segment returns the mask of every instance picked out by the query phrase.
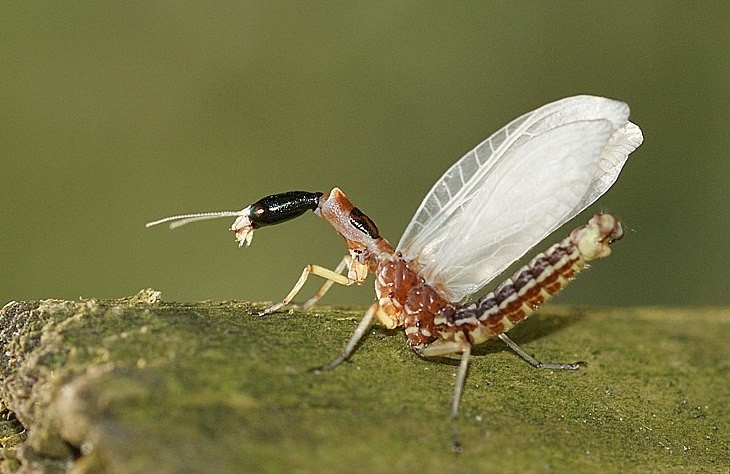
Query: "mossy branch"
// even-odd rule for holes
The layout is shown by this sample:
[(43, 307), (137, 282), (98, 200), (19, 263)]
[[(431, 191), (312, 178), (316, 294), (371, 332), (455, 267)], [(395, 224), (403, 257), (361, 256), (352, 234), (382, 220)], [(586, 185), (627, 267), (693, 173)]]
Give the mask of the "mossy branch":
[(458, 359), (421, 360), (405, 346), (402, 334), (374, 327), (349, 363), (322, 375), (307, 371), (335, 357), (358, 322), (362, 310), (318, 308), (311, 312), (287, 311), (262, 318), (254, 315), (263, 306), (244, 302), (167, 303), (156, 292), (146, 290), (133, 297), (118, 300), (40, 301), (8, 304), (0, 313), (2, 372), (0, 395), (6, 421), (2, 425), (3, 469), (8, 472), (20, 467), (48, 472), (82, 471), (139, 472), (414, 471), (514, 472), (573, 471), (713, 472), (728, 466), (730, 411), (727, 404), (730, 316), (729, 309), (605, 309), (549, 307), (509, 334), (544, 361), (586, 360), (589, 364), (575, 374), (532, 369), (497, 341), (475, 348), (462, 405), (461, 426), (465, 450), (459, 457), (450, 453), (449, 404)]

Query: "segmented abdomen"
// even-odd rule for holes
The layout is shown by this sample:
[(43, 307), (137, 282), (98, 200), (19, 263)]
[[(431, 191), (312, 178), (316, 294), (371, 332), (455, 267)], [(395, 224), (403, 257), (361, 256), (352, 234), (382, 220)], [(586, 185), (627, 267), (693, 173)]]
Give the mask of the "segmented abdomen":
[(436, 315), (434, 322), (435, 328), (440, 340), (435, 342), (461, 341), (478, 344), (505, 332), (517, 323), (523, 320), (567, 285), (572, 278), (585, 267), (588, 261), (608, 256), (610, 252), (609, 244), (623, 236), (623, 232), (620, 222), (611, 214), (595, 214), (588, 224), (572, 231), (570, 236), (539, 254), (494, 290), (475, 303), (458, 308), (451, 314)]

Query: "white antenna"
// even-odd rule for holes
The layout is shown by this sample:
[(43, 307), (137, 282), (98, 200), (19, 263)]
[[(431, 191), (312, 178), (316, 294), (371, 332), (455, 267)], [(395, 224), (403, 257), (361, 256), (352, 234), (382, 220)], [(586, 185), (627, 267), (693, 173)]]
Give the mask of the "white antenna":
[(223, 217), (233, 217), (242, 216), (248, 212), (248, 207), (240, 211), (223, 211), (200, 213), (186, 214), (168, 217), (147, 223), (144, 226), (149, 227), (168, 222), (172, 223), (168, 226), (173, 229), (192, 222), (203, 220), (213, 219)]

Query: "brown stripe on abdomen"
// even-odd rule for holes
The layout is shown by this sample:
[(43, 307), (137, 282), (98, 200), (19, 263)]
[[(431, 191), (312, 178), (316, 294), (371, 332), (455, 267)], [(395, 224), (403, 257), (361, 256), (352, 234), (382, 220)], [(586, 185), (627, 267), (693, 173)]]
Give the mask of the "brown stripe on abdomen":
[[(457, 350), (465, 343), (478, 344), (505, 332), (528, 316), (562, 289), (586, 266), (586, 262), (606, 257), (611, 253), (609, 245), (623, 236), (623, 230), (619, 221), (611, 214), (596, 214), (584, 225), (573, 230), (568, 237), (538, 255), (495, 289), (477, 302), (459, 307), (448, 305), (448, 311), (436, 311), (431, 306), (427, 312), (429, 316), (428, 321), (433, 323), (433, 328), (429, 327), (428, 336), (433, 339), (422, 338), (417, 341), (411, 341), (414, 348), (435, 354), (447, 353), (440, 350)], [(405, 311), (417, 319), (424, 317), (410, 300)], [(416, 320), (405, 323), (407, 335), (410, 327), (417, 328)]]
[(586, 262), (611, 255), (609, 244), (623, 237), (623, 230), (619, 221), (611, 214), (595, 214), (586, 225), (573, 230), (569, 236), (543, 253), (539, 254), (493, 291), (474, 304), (458, 308), (450, 320), (444, 322), (443, 334), (456, 329), (466, 332), (472, 344), (477, 344), (505, 332), (528, 316), (562, 289), (586, 266)]
[(576, 246), (570, 238), (566, 238), (543, 253), (539, 254), (493, 291), (486, 295), (474, 305), (458, 309), (454, 316), (453, 323), (467, 330), (472, 344), (478, 344), (507, 331), (516, 324), (523, 320), (568, 284), (575, 275), (585, 267), (585, 262)]

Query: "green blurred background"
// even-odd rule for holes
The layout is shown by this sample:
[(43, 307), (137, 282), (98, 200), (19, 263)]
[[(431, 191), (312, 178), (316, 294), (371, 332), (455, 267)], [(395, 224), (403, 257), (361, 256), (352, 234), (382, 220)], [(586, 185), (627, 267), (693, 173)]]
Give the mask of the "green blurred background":
[[(449, 165), (489, 134), (519, 115), (558, 98), (583, 93), (620, 98), (632, 106), (632, 119), (644, 130), (645, 142), (632, 156), (614, 188), (587, 212), (605, 208), (619, 215), (633, 230), (608, 259), (599, 263), (558, 298), (560, 302), (605, 305), (661, 305), (728, 304), (730, 209), (730, 5), (726, 2), (213, 2), (6, 2), (0, 9), (0, 146), (2, 174), (0, 193), (0, 302), (35, 298), (120, 297), (149, 286), (161, 290), (167, 300), (232, 299), (277, 300), (286, 294), (307, 262), (334, 267), (346, 249), (327, 224), (311, 215), (257, 233), (251, 248), (238, 249), (228, 228), (232, 219), (200, 223), (177, 230), (143, 228), (146, 221), (182, 212), (239, 209), (267, 194), (295, 189), (327, 191), (337, 185), (380, 226), (382, 234), (395, 244), (426, 191)], [(325, 302), (365, 305), (373, 295), (370, 282), (361, 289), (335, 289)], [(564, 237), (565, 228), (549, 240)]]

